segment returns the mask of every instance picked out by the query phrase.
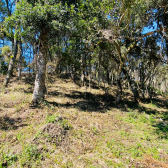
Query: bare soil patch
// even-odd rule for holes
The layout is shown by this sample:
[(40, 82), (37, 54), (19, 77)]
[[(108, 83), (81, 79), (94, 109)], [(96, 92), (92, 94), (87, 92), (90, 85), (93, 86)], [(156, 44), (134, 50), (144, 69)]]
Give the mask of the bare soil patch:
[(40, 135), (32, 141), (36, 142), (34, 143), (39, 143), (39, 140), (44, 140), (46, 142), (54, 143), (55, 145), (60, 146), (67, 146), (68, 144), (68, 142), (67, 131), (63, 129), (60, 125), (51, 123), (48, 123), (46, 124), (40, 128)]

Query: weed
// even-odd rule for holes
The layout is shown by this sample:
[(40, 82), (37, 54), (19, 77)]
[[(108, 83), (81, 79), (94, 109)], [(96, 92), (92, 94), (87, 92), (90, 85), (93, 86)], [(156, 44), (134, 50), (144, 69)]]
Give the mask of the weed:
[(54, 110), (54, 106), (51, 106), (50, 109), (53, 110)]
[(73, 163), (70, 161), (69, 161), (64, 165), (61, 166), (64, 168), (66, 168), (73, 167)]
[(130, 108), (126, 109), (130, 112), (134, 111)]
[(16, 136), (17, 140), (20, 141), (21, 141), (22, 137), (23, 139), (23, 134), (22, 133), (18, 133)]
[(15, 100), (16, 98), (16, 96), (14, 94), (12, 97), (12, 100)]
[(120, 132), (121, 135), (127, 137), (131, 134), (127, 132), (123, 130), (123, 131)]
[(149, 122), (152, 124), (154, 124), (155, 121), (154, 116), (153, 114), (149, 116)]
[(4, 139), (6, 137), (7, 133), (5, 131), (2, 136)]
[(56, 116), (56, 114), (54, 115), (47, 115), (46, 122), (47, 123), (55, 123), (56, 121), (57, 114)]
[(43, 133), (40, 131), (36, 133), (35, 138), (37, 138)]
[(17, 105), (15, 105), (16, 112), (17, 112), (21, 111), (22, 107)]
[(158, 90), (157, 94), (162, 95), (162, 91)]
[(48, 106), (50, 104), (48, 102), (44, 100), (43, 102), (42, 100), (42, 104), (45, 106)]
[(143, 115), (141, 115), (139, 119), (141, 121), (139, 122), (147, 123), (148, 121), (147, 117)]
[(123, 168), (124, 166), (123, 162), (120, 162), (118, 163), (112, 160), (106, 160), (108, 166), (115, 168)]
[(134, 112), (130, 112), (128, 115), (129, 119), (137, 119), (138, 118), (138, 114)]
[(67, 119), (64, 119), (60, 122), (64, 130), (69, 130), (73, 128), (71, 124), (69, 123)]
[(31, 166), (35, 163), (34, 162), (38, 164), (39, 164), (41, 159), (42, 159), (42, 155), (35, 146), (29, 144), (25, 146), (23, 146), (23, 149), (21, 155), (19, 156), (19, 160), (20, 164), (24, 167), (33, 167)]
[(163, 120), (168, 120), (168, 113), (164, 113), (163, 116)]
[(96, 136), (99, 132), (98, 130), (94, 125), (91, 129)]
[(28, 103), (29, 101), (28, 97), (24, 98), (26, 99), (23, 99), (22, 103)]
[(2, 151), (1, 150), (1, 154), (0, 157), (1, 155), (0, 162), (0, 168), (7, 167), (11, 165), (15, 162), (16, 162), (18, 158), (17, 155), (12, 155), (8, 153), (9, 154), (7, 154)]
[(142, 156), (145, 151), (140, 143), (136, 144), (138, 145), (132, 147), (128, 152), (132, 154), (130, 155), (134, 158), (142, 157)]
[(125, 147), (123, 143), (113, 140), (107, 142), (107, 146), (111, 151), (115, 157), (119, 158), (124, 150), (125, 150)]
[(145, 138), (147, 141), (151, 141), (150, 135), (146, 133), (144, 133)]
[[(85, 135), (84, 134), (84, 133), (83, 129), (79, 129), (78, 132), (80, 135), (81, 136)], [(77, 135), (75, 134), (74, 134), (75, 136)]]
[(69, 130), (73, 128), (71, 124), (69, 123), (67, 119), (63, 119), (62, 117), (57, 115), (57, 114), (53, 115), (47, 115), (46, 122), (47, 123), (54, 123), (59, 122), (63, 128), (65, 130)]

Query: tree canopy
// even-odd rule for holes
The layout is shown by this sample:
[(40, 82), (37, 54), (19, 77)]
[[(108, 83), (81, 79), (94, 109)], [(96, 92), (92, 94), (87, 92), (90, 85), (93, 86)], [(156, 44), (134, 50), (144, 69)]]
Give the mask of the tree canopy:
[(150, 97), (153, 90), (161, 90), (166, 93), (166, 88), (158, 84), (161, 77), (167, 82), (166, 74), (160, 77), (158, 72), (161, 68), (166, 69), (168, 49), (167, 28), (167, 2), (163, 0), (158, 1), (152, 0), (124, 0), (120, 1), (108, 0), (97, 0), (91, 1), (83, 0), (68, 0), (64, 1), (50, 0), (23, 0), (17, 2), (13, 12), (10, 11), (8, 1), (3, 1), (0, 3), (1, 19), (1, 40), (8, 37), (8, 41), (13, 39), (13, 52), (15, 47), (15, 56), (17, 51), (16, 47), (20, 38), (23, 42), (28, 42), (33, 49), (33, 57), (32, 62), (33, 66), (33, 70), (36, 74), (35, 85), (33, 96), (33, 102), (38, 103), (43, 100), (46, 91), (45, 80), (47, 61), (50, 66), (52, 72), (60, 73), (65, 69), (70, 72), (74, 82), (76, 74), (81, 75), (82, 84), (85, 77), (89, 77), (90, 81), (94, 77), (99, 83), (102, 82), (112, 85), (116, 82), (118, 89), (116, 96), (116, 102), (120, 103), (124, 81), (133, 93), (136, 102), (139, 94), (144, 98), (146, 92)]

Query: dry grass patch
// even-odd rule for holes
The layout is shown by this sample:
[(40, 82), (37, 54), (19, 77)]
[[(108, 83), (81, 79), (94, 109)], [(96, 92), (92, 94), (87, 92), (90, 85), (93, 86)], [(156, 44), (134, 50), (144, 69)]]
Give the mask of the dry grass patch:
[[(149, 102), (137, 105), (136, 103), (129, 104), (129, 100), (132, 99), (130, 92), (126, 91), (124, 94), (123, 104), (117, 108), (114, 103), (114, 98), (116, 90), (115, 86), (109, 89), (109, 93), (105, 97), (103, 87), (96, 87), (90, 90), (85, 87), (80, 87), (74, 83), (69, 79), (54, 78), (48, 85), (48, 94), (46, 97), (46, 101), (35, 109), (29, 106), (32, 96), (31, 92), (33, 87), (30, 82), (25, 84), (25, 80), (19, 81), (13, 81), (8, 88), (0, 88), (0, 118), (1, 122), (0, 127), (0, 141), (1, 145), (0, 152), (0, 167), (59, 167), (63, 168), (67, 167), (84, 168), (84, 167), (93, 168), (106, 167), (104, 168), (119, 167), (162, 167), (167, 166), (168, 159), (167, 134), (168, 132), (166, 122), (168, 118), (166, 114), (161, 112), (167, 110), (161, 101), (157, 104)], [(158, 117), (165, 121), (160, 123)], [(122, 107), (127, 104), (126, 110)]]

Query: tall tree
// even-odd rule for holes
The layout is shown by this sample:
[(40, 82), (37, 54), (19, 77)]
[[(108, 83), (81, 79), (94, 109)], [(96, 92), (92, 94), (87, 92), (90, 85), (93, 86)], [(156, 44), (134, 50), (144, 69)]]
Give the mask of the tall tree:
[[(122, 89), (121, 79), (122, 77), (122, 73), (127, 76), (128, 81), (131, 85), (129, 86), (132, 86), (131, 90), (133, 91), (134, 95), (137, 95), (133, 85), (134, 85), (135, 82), (131, 81), (131, 79), (126, 72), (124, 67), (126, 66), (126, 61), (129, 55), (130, 57), (131, 55), (131, 51), (137, 48), (138, 43), (140, 43), (144, 38), (155, 34), (160, 32), (164, 32), (167, 30), (162, 27), (161, 27), (156, 30), (157, 31), (152, 31), (145, 34), (142, 34), (143, 30), (144, 27), (149, 25), (147, 24), (153, 20), (153, 14), (150, 9), (151, 1), (145, 0), (139, 1), (133, 0), (131, 1), (125, 0), (121, 1), (106, 1), (105, 4), (107, 3), (110, 5), (103, 5), (103, 6), (102, 10), (106, 11), (110, 22), (108, 26), (104, 27), (106, 28), (100, 27), (98, 31), (103, 36), (99, 39), (103, 39), (99, 42), (99, 44), (104, 41), (102, 40), (104, 39), (115, 46), (116, 50), (116, 51), (112, 53), (117, 56), (115, 58), (117, 65), (118, 63), (118, 68), (117, 72), (118, 76), (117, 83), (118, 89), (116, 97), (116, 102), (119, 103), (121, 99)], [(123, 47), (125, 47), (125, 50), (123, 50)], [(111, 8), (108, 7), (111, 6)]]
[[(48, 61), (47, 55), (49, 40), (51, 38), (55, 38), (60, 32), (63, 25), (63, 24), (68, 17), (67, 13), (74, 10), (74, 5), (68, 6), (69, 4), (62, 3), (61, 1), (50, 0), (44, 1), (26, 0), (22, 0), (24, 1), (19, 2), (14, 13), (10, 19), (14, 19), (18, 25), (19, 25), (22, 30), (22, 36), (23, 36), (29, 32), (33, 33), (38, 39), (39, 43), (39, 49), (36, 60), (37, 62), (37, 70), (36, 74), (35, 85), (33, 95), (33, 103), (36, 104), (45, 99), (44, 98), (46, 90), (45, 85), (46, 67), (47, 59)], [(69, 3), (73, 3), (77, 1), (71, 1), (73, 2), (69, 2)]]
[[(3, 32), (7, 38), (8, 37), (11, 40), (12, 44), (12, 54), (10, 62), (8, 68), (7, 74), (4, 82), (4, 86), (7, 87), (8, 84), (12, 75), (13, 71), (14, 62), (15, 62), (17, 54), (18, 48), (18, 41), (17, 37), (18, 33), (17, 27), (18, 29), (17, 25), (13, 25), (15, 24), (11, 25), (9, 26), (11, 27), (5, 27), (6, 25), (3, 26), (4, 31)], [(5, 0), (6, 3), (7, 15), (9, 18), (12, 14), (13, 10), (13, 5), (17, 5), (17, 0), (15, 2), (15, 0), (11, 2), (12, 1)]]

